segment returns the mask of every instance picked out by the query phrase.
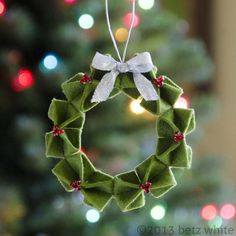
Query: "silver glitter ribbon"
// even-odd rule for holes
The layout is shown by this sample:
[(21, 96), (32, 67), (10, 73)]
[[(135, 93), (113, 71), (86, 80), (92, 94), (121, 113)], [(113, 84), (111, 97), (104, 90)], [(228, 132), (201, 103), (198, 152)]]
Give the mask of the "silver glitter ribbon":
[(115, 82), (117, 78), (120, 73), (125, 73), (129, 72), (133, 73), (133, 77), (135, 85), (142, 97), (147, 101), (154, 101), (160, 99), (156, 92), (150, 80), (149, 80), (141, 73), (146, 73), (151, 71), (153, 69), (154, 65), (153, 65), (150, 53), (146, 52), (138, 54), (127, 62), (118, 62), (110, 56), (104, 55), (97, 52), (94, 57), (91, 66), (95, 69), (103, 71), (107, 71), (107, 73), (103, 76), (101, 80), (97, 86), (93, 95), (91, 102), (101, 102), (107, 100), (110, 94), (114, 88)]

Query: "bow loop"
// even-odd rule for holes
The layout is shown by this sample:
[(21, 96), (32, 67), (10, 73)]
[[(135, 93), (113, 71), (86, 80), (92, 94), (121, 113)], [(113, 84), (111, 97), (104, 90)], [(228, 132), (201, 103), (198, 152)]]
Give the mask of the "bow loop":
[(147, 73), (151, 71), (154, 67), (150, 54), (147, 52), (141, 53), (137, 55), (133, 58), (126, 62), (118, 62), (114, 60), (111, 56), (104, 55), (97, 52), (92, 62), (92, 67), (98, 70), (107, 71), (96, 88), (93, 96), (91, 102), (101, 102), (107, 100), (114, 87), (117, 76), (121, 73), (125, 73), (129, 72), (133, 73), (134, 81), (136, 87), (139, 92), (143, 98), (147, 101), (153, 101), (158, 100), (159, 97), (151, 82), (144, 76), (143, 77), (142, 73)]

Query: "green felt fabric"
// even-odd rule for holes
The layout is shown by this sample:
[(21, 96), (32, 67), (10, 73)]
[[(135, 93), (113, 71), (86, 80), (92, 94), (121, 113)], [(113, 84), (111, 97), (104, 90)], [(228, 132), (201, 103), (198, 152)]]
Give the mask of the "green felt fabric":
[(108, 175), (96, 170), (86, 156), (81, 154), (77, 154), (60, 161), (52, 170), (53, 174), (57, 177), (59, 181), (65, 189), (65, 190), (69, 192), (74, 190), (70, 185), (71, 181), (78, 179), (81, 179), (82, 192), (84, 196), (84, 201), (91, 206), (96, 208), (101, 211), (102, 211), (112, 198), (113, 192), (113, 178)]
[(192, 132), (195, 128), (195, 121), (194, 110), (190, 109), (171, 109), (166, 112), (162, 114), (159, 118), (157, 122), (157, 128), (158, 138), (157, 149), (156, 154), (158, 159), (167, 165), (173, 167), (181, 167), (190, 168), (191, 164), (192, 156), (192, 152), (190, 147), (186, 144), (186, 139), (182, 140), (177, 143), (174, 140), (174, 136), (175, 132), (180, 132), (186, 136), (188, 134)]
[[(107, 72), (91, 69), (92, 82), (85, 84), (79, 82), (84, 76), (83, 72), (78, 74), (62, 84), (63, 93), (65, 94), (66, 100), (53, 99), (49, 108), (48, 115), (54, 124), (65, 132), (55, 137), (52, 131), (45, 134), (46, 156), (61, 159), (52, 171), (66, 191), (70, 192), (75, 190), (70, 185), (72, 181), (81, 180), (81, 193), (83, 194), (85, 203), (101, 211), (108, 205), (113, 197), (122, 211), (128, 211), (139, 208), (145, 205), (145, 195), (150, 194), (156, 198), (160, 197), (176, 185), (176, 182), (170, 167), (190, 167), (192, 156), (192, 150), (187, 144), (185, 139), (177, 143), (174, 142), (174, 134), (178, 131), (182, 132), (185, 136), (195, 129), (194, 111), (190, 109), (175, 109), (174, 105), (182, 93), (182, 89), (173, 82), (169, 78), (165, 77), (164, 85), (160, 89), (154, 86), (161, 99), (157, 101), (142, 101), (141, 105), (148, 111), (152, 113), (158, 118), (157, 123), (157, 146), (156, 153), (146, 159), (132, 170), (128, 172), (122, 173), (113, 177), (95, 168), (87, 156), (80, 151), (81, 145), (81, 136), (83, 127), (85, 120), (85, 113), (99, 104), (90, 102), (95, 89), (102, 77)], [(126, 95), (134, 99), (139, 98), (140, 94), (135, 86), (132, 73), (119, 74), (109, 100), (122, 92)], [(146, 193), (139, 185), (144, 184), (148, 181), (152, 183), (150, 193)], [(149, 73), (143, 75), (150, 80), (156, 78), (157, 69), (155, 68)]]
[(143, 162), (136, 167), (134, 171), (128, 172), (115, 176), (114, 181), (114, 196), (116, 200), (118, 205), (122, 211), (127, 211), (135, 209), (140, 207), (145, 204), (144, 191), (140, 188), (140, 184), (145, 183), (149, 180), (152, 184), (150, 191), (151, 195), (157, 198), (164, 194), (177, 184), (176, 183), (174, 176), (171, 171), (169, 167), (159, 161), (156, 156), (153, 155)]
[(167, 77), (164, 77), (165, 79), (163, 87), (159, 88), (157, 87), (155, 87), (157, 92), (160, 97), (160, 99), (156, 101), (148, 101), (142, 100), (141, 105), (144, 108), (150, 112), (156, 115), (158, 115), (166, 111), (172, 107), (177, 101), (183, 92), (183, 90)]

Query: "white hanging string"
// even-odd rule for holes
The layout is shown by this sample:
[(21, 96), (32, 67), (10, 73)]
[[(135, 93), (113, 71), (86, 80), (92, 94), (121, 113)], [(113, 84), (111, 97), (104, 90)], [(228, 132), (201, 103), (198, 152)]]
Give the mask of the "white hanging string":
[(133, 0), (132, 13), (132, 18), (130, 27), (127, 39), (124, 50), (122, 59), (114, 36), (112, 30), (110, 20), (109, 13), (109, 9), (108, 0), (105, 0), (106, 16), (108, 28), (112, 41), (118, 57), (120, 61), (120, 62), (124, 62), (126, 57), (128, 47), (131, 35), (135, 20), (135, 8), (136, 6), (135, 1), (137, 0)]
[(132, 12), (132, 16), (131, 25), (129, 31), (128, 36), (124, 50), (123, 55), (123, 62), (125, 61), (128, 47), (132, 31), (132, 30), (134, 26), (135, 18), (135, 6), (136, 8), (135, 4), (136, 0), (133, 0)]

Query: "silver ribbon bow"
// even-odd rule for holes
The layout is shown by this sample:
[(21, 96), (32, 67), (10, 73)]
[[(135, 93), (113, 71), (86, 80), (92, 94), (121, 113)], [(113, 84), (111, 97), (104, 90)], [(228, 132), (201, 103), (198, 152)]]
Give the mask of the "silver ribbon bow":
[(104, 55), (97, 52), (94, 57), (91, 66), (97, 70), (108, 71), (103, 77), (97, 86), (93, 95), (91, 102), (101, 102), (107, 100), (114, 87), (115, 82), (117, 77), (120, 73), (125, 73), (129, 72), (133, 73), (134, 82), (139, 92), (143, 98), (147, 101), (154, 101), (160, 99), (156, 92), (150, 80), (148, 80), (144, 75), (143, 77), (142, 73), (146, 73), (151, 71), (154, 66), (151, 58), (150, 53), (146, 52), (138, 54), (138, 55), (126, 62), (122, 63), (115, 60), (110, 56)]

